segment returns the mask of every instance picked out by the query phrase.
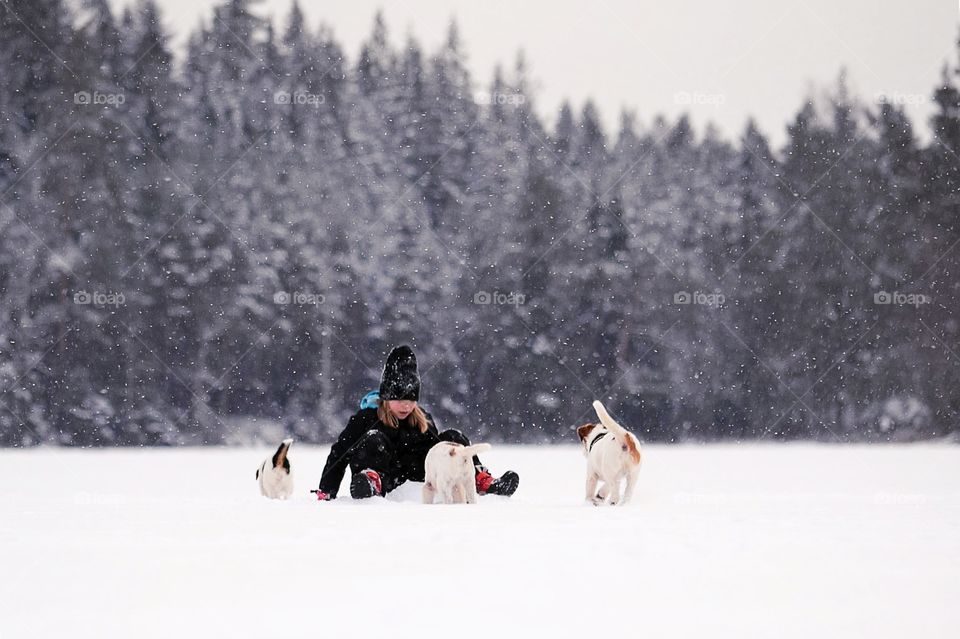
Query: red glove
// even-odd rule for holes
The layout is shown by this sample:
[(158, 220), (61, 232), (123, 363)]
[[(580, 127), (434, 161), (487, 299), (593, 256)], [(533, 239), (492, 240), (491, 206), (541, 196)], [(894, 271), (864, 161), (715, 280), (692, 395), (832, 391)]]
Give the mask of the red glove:
[(311, 493), (314, 493), (317, 497), (318, 501), (328, 501), (333, 500), (331, 496), (321, 490), (311, 490)]

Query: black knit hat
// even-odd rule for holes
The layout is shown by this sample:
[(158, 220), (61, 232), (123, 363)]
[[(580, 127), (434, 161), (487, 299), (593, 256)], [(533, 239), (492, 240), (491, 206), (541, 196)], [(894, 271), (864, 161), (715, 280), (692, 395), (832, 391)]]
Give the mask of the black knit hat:
[(388, 356), (382, 373), (379, 394), (380, 400), (406, 400), (419, 401), (420, 379), (417, 367), (416, 357), (411, 348), (405, 344), (393, 349)]

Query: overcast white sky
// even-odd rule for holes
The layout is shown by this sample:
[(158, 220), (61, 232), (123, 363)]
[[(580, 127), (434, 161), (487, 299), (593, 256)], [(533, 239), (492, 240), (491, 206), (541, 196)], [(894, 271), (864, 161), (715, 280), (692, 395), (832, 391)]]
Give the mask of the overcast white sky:
[[(518, 0), (300, 0), (311, 25), (327, 22), (352, 61), (369, 33), (376, 10), (382, 7), (394, 41), (399, 45), (410, 32), (429, 50), (440, 44), (452, 17), (458, 21), (475, 82), (487, 83), (497, 62), (511, 68), (519, 49), (524, 49), (536, 88), (536, 106), (552, 124), (557, 107), (565, 97), (579, 107), (588, 96), (597, 102), (610, 131), (614, 131), (622, 107), (634, 108), (644, 126), (659, 112), (673, 118), (688, 110), (699, 127), (713, 120), (728, 137), (738, 136), (748, 115), (753, 115), (777, 144), (783, 140), (785, 127), (811, 89), (833, 84), (841, 67), (846, 66), (854, 92), (871, 100), (880, 93), (902, 96), (916, 122), (924, 125), (931, 111), (930, 96), (945, 59), (956, 60), (955, 40), (958, 34), (958, 7), (949, 0), (730, 0), (579, 0), (522, 1)], [(158, 0), (169, 31), (178, 43), (220, 0)], [(291, 0), (262, 0), (259, 10), (285, 21)], [(131, 0), (111, 0), (117, 7)]]

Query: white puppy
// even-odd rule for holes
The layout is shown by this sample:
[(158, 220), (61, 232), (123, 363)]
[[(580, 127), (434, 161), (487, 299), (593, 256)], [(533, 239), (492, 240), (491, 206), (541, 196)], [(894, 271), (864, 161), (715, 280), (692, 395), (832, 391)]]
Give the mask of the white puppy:
[(288, 499), (292, 494), (294, 488), (290, 462), (286, 456), (293, 439), (285, 439), (271, 458), (266, 458), (256, 473), (262, 495), (272, 499)]
[[(601, 424), (586, 424), (577, 428), (588, 462), (586, 485), (586, 499), (596, 505), (607, 503), (611, 505), (627, 503), (632, 497), (639, 473), (641, 458), (640, 444), (636, 437), (627, 431), (610, 417), (601, 402), (594, 401), (593, 406), (601, 421)], [(621, 483), (626, 480), (625, 491), (621, 500)], [(597, 491), (597, 484), (602, 481), (604, 485)]]
[(440, 442), (431, 448), (425, 459), (425, 481), (423, 489), (423, 503), (432, 504), (438, 496), (440, 502), (449, 504), (460, 503), (475, 504), (477, 496), (474, 464), (472, 460), (473, 456), (491, 448), (489, 444), (477, 444), (466, 447), (458, 443)]

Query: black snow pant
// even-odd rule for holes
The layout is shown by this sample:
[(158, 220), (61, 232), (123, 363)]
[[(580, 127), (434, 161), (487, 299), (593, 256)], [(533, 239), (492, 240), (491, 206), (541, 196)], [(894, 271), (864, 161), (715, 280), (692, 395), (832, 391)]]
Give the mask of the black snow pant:
[[(385, 434), (377, 430), (371, 430), (366, 433), (354, 447), (349, 463), (352, 475), (367, 469), (375, 470), (380, 476), (383, 494), (391, 492), (406, 481), (424, 481), (426, 451), (422, 451), (405, 454), (397, 450)], [(453, 442), (467, 446), (471, 445), (468, 438), (456, 429), (449, 429), (439, 433), (439, 441)], [(481, 466), (479, 458), (475, 455), (473, 459), (475, 468)]]

